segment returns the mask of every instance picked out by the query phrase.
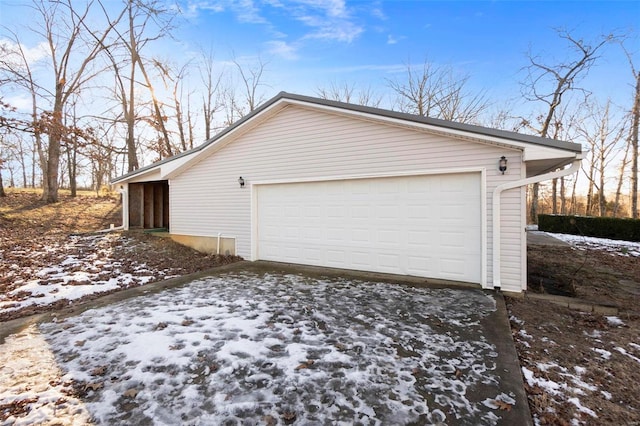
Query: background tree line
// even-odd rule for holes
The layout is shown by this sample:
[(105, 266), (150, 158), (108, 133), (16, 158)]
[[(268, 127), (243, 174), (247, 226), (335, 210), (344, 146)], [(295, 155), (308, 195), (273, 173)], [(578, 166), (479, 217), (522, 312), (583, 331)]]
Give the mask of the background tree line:
[[(159, 0), (123, 0), (116, 8), (112, 2), (93, 0), (83, 3), (66, 0), (33, 0), (29, 5), (29, 26), (0, 29), (0, 197), (5, 185), (43, 188), (43, 201), (57, 202), (59, 187), (67, 187), (74, 196), (79, 184), (98, 190), (115, 176), (193, 148), (250, 112), (277, 90), (269, 85), (269, 61), (259, 58), (216, 61), (213, 51), (205, 49), (179, 63), (161, 58), (157, 47), (181, 22), (181, 10)], [(564, 30), (556, 30), (559, 41), (566, 47), (562, 61), (538, 55), (533, 48), (527, 55), (528, 66), (521, 71), (521, 94), (534, 114), (523, 116), (508, 106), (470, 88), (470, 77), (447, 65), (437, 65), (427, 59), (414, 63), (407, 59), (404, 72), (382, 82), (377, 90), (348, 81), (334, 81), (316, 89), (316, 97), (396, 110), (431, 117), (527, 133), (547, 138), (580, 142), (588, 151), (581, 173), (546, 184), (532, 186), (528, 192), (531, 221), (541, 212), (638, 217), (638, 138), (640, 115), (640, 70), (634, 59), (638, 53), (629, 48), (630, 34), (605, 34), (585, 41)], [(615, 48), (627, 56), (633, 84), (629, 89), (628, 105), (617, 105), (582, 84), (590, 69)], [(31, 50), (23, 40), (23, 34), (35, 35), (41, 42)], [(16, 93), (29, 100), (22, 105), (12, 105), (6, 100)], [(578, 186), (586, 188), (586, 195), (579, 192)]]

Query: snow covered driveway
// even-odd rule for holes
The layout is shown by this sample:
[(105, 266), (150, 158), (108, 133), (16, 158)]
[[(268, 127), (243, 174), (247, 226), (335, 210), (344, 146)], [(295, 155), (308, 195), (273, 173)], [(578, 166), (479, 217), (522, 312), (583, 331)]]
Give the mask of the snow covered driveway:
[(4, 424), (84, 424), (90, 422), (101, 424), (207, 425), (214, 424), (306, 424), (496, 424), (515, 404), (514, 394), (506, 391), (498, 369), (496, 346), (486, 338), (482, 322), (497, 309), (494, 299), (479, 290), (418, 288), (393, 284), (248, 269), (244, 271), (227, 271), (180, 287), (90, 310), (74, 317), (30, 327), (10, 337), (0, 347), (0, 420)]

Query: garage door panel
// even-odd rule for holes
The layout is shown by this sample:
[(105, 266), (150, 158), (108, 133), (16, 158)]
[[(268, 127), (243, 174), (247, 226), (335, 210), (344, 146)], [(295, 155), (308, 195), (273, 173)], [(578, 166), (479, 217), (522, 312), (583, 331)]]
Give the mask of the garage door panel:
[(320, 262), (322, 259), (322, 252), (320, 249), (314, 248), (304, 248), (302, 252), (303, 254), (304, 259), (308, 262), (313, 262), (311, 263)]
[(336, 250), (329, 249), (327, 252), (327, 265), (337, 267), (345, 267), (345, 252), (341, 250)]
[(371, 231), (368, 229), (353, 229), (351, 232), (351, 238), (354, 242), (359, 243), (369, 243), (372, 241), (371, 238)]
[(366, 268), (370, 266), (373, 262), (372, 261), (372, 254), (368, 252), (360, 251), (352, 251), (351, 262), (355, 267), (360, 267), (366, 270)]
[(414, 176), (257, 186), (257, 255), (259, 259), (421, 276), (475, 282), (481, 282), (481, 230), (480, 173), (429, 176)]

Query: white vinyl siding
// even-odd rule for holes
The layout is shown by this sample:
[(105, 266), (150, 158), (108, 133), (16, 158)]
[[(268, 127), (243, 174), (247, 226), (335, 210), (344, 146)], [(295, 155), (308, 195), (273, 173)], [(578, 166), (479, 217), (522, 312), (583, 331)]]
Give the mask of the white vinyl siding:
[[(344, 176), (388, 174), (406, 174), (412, 171), (437, 170), (486, 169), (486, 196), (487, 282), (492, 281), (491, 236), (491, 198), (493, 189), (499, 184), (521, 178), (523, 167), (521, 151), (472, 141), (460, 140), (394, 125), (294, 106), (289, 106), (210, 156), (193, 165), (170, 181), (171, 217), (171, 233), (186, 235), (215, 236), (219, 234), (236, 237), (237, 254), (250, 259), (252, 219), (251, 214), (252, 182), (277, 180), (320, 179)], [(521, 291), (522, 245), (517, 232), (524, 230), (521, 213), (521, 190), (510, 190), (502, 194), (502, 219), (509, 223), (503, 230), (502, 253), (505, 260), (502, 280), (503, 290)], [(497, 169), (497, 161), (503, 155), (508, 157), (508, 172), (503, 176)], [(246, 179), (247, 186), (241, 189), (237, 181), (239, 175)]]

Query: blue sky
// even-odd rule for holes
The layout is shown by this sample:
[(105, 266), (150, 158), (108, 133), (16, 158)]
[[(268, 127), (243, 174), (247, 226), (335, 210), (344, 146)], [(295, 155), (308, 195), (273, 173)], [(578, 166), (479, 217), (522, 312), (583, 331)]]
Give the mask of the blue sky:
[[(501, 99), (519, 97), (518, 82), (524, 79), (520, 69), (527, 64), (526, 55), (529, 50), (553, 62), (566, 58), (566, 45), (554, 31), (554, 27), (570, 30), (575, 37), (593, 41), (601, 34), (634, 34), (627, 44), (640, 64), (640, 1), (402, 1), (398, 0), (370, 2), (364, 1), (278, 0), (246, 1), (194, 1), (187, 5), (187, 24), (175, 35), (182, 48), (212, 47), (218, 59), (223, 59), (232, 53), (239, 57), (254, 57), (259, 55), (268, 62), (266, 79), (274, 93), (283, 90), (314, 95), (319, 86), (327, 86), (332, 81), (375, 87), (383, 86), (386, 78), (400, 76), (405, 63), (420, 64), (427, 58), (439, 64), (452, 65), (458, 72), (471, 75), (470, 84), (492, 97)], [(608, 47), (584, 84), (603, 97), (611, 96), (619, 103), (626, 102), (630, 95), (631, 72), (622, 51), (615, 45)]]
[[(420, 66), (425, 59), (440, 65), (452, 66), (457, 73), (470, 75), (469, 85), (475, 90), (483, 92), (496, 104), (521, 99), (519, 83), (525, 78), (521, 70), (527, 63), (527, 51), (542, 56), (549, 64), (566, 60), (567, 44), (557, 36), (554, 28), (568, 29), (576, 38), (595, 41), (602, 34), (630, 34), (626, 44), (634, 54), (636, 66), (640, 68), (640, 1), (418, 1), (392, 0), (382, 1), (342, 0), (176, 0), (185, 14), (178, 20), (173, 40), (166, 38), (155, 44), (153, 54), (176, 64), (185, 63), (203, 50), (212, 49), (217, 61), (224, 63), (234, 57), (244, 63), (250, 63), (259, 57), (267, 63), (264, 75), (264, 97), (270, 97), (282, 90), (315, 96), (319, 87), (328, 87), (332, 82), (371, 88), (380, 95), (388, 93), (387, 79), (401, 79), (408, 63)], [(627, 108), (630, 102), (632, 77), (626, 57), (617, 45), (609, 45), (583, 85), (604, 101), (610, 96), (618, 106)], [(27, 23), (29, 0), (0, 0), (0, 25), (12, 27)], [(116, 11), (121, 8), (120, 0), (102, 0)], [(30, 34), (19, 31), (29, 48)], [(388, 98), (380, 106), (390, 107)]]
[[(220, 70), (228, 68), (232, 58), (249, 65), (260, 58), (267, 64), (263, 75), (262, 100), (284, 91), (316, 96), (319, 88), (329, 88), (331, 83), (352, 85), (361, 89), (369, 88), (382, 97), (381, 108), (394, 106), (387, 80), (402, 80), (408, 62), (419, 66), (427, 59), (437, 65), (451, 66), (459, 75), (469, 75), (469, 89), (483, 93), (492, 105), (483, 123), (490, 123), (489, 115), (505, 109), (518, 116), (535, 117), (544, 106), (523, 100), (519, 83), (526, 78), (521, 69), (527, 65), (527, 51), (539, 56), (548, 64), (565, 62), (569, 53), (566, 43), (553, 29), (567, 29), (575, 38), (594, 43), (603, 34), (628, 35), (625, 44), (631, 53), (636, 67), (640, 68), (640, 1), (414, 1), (391, 0), (371, 1), (349, 0), (159, 0), (167, 3), (178, 2), (185, 14), (178, 20), (172, 38), (163, 38), (153, 43), (153, 51), (142, 52), (174, 64), (177, 68), (190, 61), (191, 92), (198, 95), (198, 73), (195, 61), (203, 50), (212, 50)], [(602, 105), (610, 97), (619, 118), (630, 107), (634, 81), (627, 59), (618, 44), (610, 44), (602, 52), (602, 56), (581, 85), (595, 95)], [(0, 0), (0, 43), (7, 33), (6, 28), (14, 29), (33, 58), (43, 58), (44, 49), (38, 47), (38, 38), (23, 28), (35, 24), (28, 7), (30, 0)], [(30, 98), (24, 94), (4, 93), (13, 106), (24, 108), (29, 106)], [(102, 0), (115, 11), (122, 9), (122, 0)], [(104, 110), (97, 96), (83, 108)], [(41, 68), (46, 80), (52, 73)], [(85, 0), (73, 0), (73, 5), (82, 4)]]

